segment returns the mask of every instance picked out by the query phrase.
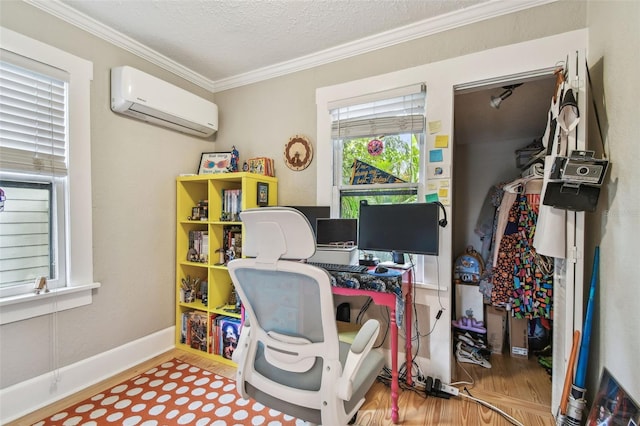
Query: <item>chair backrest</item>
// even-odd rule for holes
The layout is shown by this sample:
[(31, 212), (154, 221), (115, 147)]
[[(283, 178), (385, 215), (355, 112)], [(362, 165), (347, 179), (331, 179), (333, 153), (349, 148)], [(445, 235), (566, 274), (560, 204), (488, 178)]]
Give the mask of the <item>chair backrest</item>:
[(244, 227), (245, 235), (250, 237), (243, 240), (243, 252), (245, 256), (258, 258), (261, 263), (273, 263), (277, 260), (298, 260), (311, 258), (316, 251), (315, 238), (311, 226), (306, 217), (297, 210), (286, 207), (265, 207), (267, 208), (252, 209), (244, 211), (240, 215)]
[[(243, 254), (248, 257), (231, 261), (228, 268), (245, 311), (245, 324), (233, 359), (238, 363), (237, 384), (252, 397), (267, 406), (316, 423), (320, 423), (321, 401), (326, 400), (321, 394), (334, 387), (341, 374), (340, 351), (330, 278), (326, 271), (299, 261), (315, 254), (315, 238), (309, 221), (297, 210), (284, 207), (245, 210), (240, 215), (244, 227)], [(327, 373), (326, 368), (336, 372)], [(284, 401), (290, 405), (282, 407)]]

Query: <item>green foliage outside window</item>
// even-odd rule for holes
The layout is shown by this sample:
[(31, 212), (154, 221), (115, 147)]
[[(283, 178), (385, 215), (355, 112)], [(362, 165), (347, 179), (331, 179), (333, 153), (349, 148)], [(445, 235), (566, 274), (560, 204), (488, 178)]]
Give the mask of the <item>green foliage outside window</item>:
[[(407, 183), (418, 183), (418, 178), (420, 151), (416, 134), (408, 134), (392, 135), (379, 138), (384, 144), (384, 148), (379, 155), (371, 155), (368, 151), (367, 147), (372, 138), (357, 138), (342, 141), (342, 170), (341, 185), (349, 185), (354, 161), (359, 160), (401, 179)], [(408, 203), (414, 203), (417, 197), (415, 189), (407, 188), (389, 189), (371, 189), (362, 184), (362, 188), (341, 190), (341, 218), (358, 218), (360, 200), (366, 200), (371, 204)]]

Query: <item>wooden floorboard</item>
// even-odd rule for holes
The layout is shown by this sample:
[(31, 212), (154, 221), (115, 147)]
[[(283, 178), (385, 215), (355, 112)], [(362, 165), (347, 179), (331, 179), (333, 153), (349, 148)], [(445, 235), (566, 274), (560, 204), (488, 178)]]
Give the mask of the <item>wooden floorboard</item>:
[[(555, 424), (550, 408), (551, 400), (551, 381), (549, 376), (537, 363), (535, 359), (516, 359), (505, 354), (491, 356), (492, 369), (469, 364), (461, 364), (471, 377), (466, 374), (460, 365), (456, 365), (454, 380), (474, 383), (457, 385), (462, 390), (465, 386), (471, 395), (497, 407), (527, 426), (551, 426)], [(448, 399), (425, 397), (424, 392), (402, 389), (399, 395), (399, 412), (402, 425), (420, 425), (483, 426), (487, 425), (506, 426), (513, 424), (498, 413), (474, 401), (460, 397)], [(143, 372), (164, 361), (176, 358), (232, 379), (236, 368), (176, 349), (154, 358), (104, 381), (8, 424), (7, 426), (30, 425), (65, 408)], [(366, 401), (358, 414), (357, 425), (368, 426), (391, 425), (390, 388), (382, 382), (376, 382), (367, 394)]]

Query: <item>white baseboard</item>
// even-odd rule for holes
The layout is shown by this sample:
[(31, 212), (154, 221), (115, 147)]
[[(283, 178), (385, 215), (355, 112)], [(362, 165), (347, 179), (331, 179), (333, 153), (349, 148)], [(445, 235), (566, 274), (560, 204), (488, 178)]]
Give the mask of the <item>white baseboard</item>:
[(153, 357), (161, 354), (175, 347), (175, 327), (170, 327), (126, 344), (83, 360), (71, 365), (60, 368), (57, 373), (58, 381), (54, 384), (54, 372), (50, 372), (0, 390), (0, 424), (4, 424), (28, 414), (99, 382), (137, 365)]

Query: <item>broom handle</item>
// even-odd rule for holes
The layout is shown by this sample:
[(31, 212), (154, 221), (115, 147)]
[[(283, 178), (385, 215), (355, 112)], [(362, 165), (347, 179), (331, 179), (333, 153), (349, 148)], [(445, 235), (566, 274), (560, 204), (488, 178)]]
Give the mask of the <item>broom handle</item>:
[(580, 331), (575, 330), (573, 338), (573, 345), (568, 362), (564, 385), (560, 405), (560, 414), (565, 415), (566, 413), (571, 385), (573, 381), (573, 375), (576, 356), (579, 345), (580, 337)]

